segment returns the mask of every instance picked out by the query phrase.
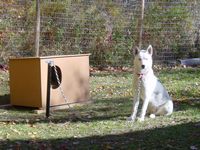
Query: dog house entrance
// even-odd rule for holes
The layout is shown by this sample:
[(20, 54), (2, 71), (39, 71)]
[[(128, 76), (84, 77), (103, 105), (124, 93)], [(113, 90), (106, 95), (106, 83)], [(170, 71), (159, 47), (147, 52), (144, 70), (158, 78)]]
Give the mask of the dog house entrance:
[[(52, 89), (57, 89), (59, 87), (62, 82), (62, 73), (60, 67), (56, 66), (52, 66), (51, 69), (51, 83)], [(58, 80), (59, 79), (60, 83), (59, 85)], [(57, 72), (57, 76), (56, 74)], [(58, 75), (58, 79), (57, 78)]]

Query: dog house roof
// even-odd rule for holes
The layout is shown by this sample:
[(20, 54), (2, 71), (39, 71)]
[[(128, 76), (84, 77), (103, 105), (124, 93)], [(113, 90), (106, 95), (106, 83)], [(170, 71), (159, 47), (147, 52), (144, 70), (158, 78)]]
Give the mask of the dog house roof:
[(10, 59), (44, 59), (57, 58), (73, 57), (89, 56), (92, 54), (77, 54), (75, 55), (56, 55), (48, 56), (34, 57), (26, 57), (12, 58)]

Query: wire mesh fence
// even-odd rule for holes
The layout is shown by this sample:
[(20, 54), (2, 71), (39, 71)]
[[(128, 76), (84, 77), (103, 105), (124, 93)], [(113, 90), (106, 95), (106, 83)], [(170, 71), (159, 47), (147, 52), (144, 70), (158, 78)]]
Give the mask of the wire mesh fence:
[[(106, 66), (131, 66), (133, 57), (132, 52), (132, 48), (136, 45), (138, 18), (140, 15), (141, 0), (63, 0), (43, 0), (40, 2), (41, 18), (40, 51), (40, 56), (53, 55), (60, 55), (86, 53), (91, 53), (91, 65), (103, 67)], [(157, 63), (174, 63), (178, 58), (200, 57), (200, 52), (199, 38), (200, 30), (200, 18), (199, 14), (200, 2), (197, 0), (178, 0), (174, 1), (170, 0), (145, 0), (145, 11), (142, 42), (144, 48), (151, 44), (154, 48), (154, 57)], [(17, 57), (32, 56), (34, 53), (36, 9), (35, 0), (0, 0), (0, 54), (1, 62), (7, 62), (9, 57)]]

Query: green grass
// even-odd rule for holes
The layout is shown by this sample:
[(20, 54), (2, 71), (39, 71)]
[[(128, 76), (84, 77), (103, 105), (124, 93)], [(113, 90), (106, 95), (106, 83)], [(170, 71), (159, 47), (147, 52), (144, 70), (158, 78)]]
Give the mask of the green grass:
[(9, 79), (8, 72), (0, 71), (0, 96), (4, 95), (9, 94), (9, 89), (8, 85), (9, 83)]
[[(132, 74), (127, 72), (111, 73), (104, 72), (92, 74), (90, 80), (90, 93), (93, 103), (82, 106), (77, 106), (73, 108), (73, 111), (65, 110), (54, 111), (49, 119), (45, 119), (45, 114), (37, 114), (32, 110), (25, 108), (20, 108), (0, 109), (0, 149), (93, 149), (151, 149), (182, 149), (189, 149), (200, 148), (200, 93), (200, 69), (194, 69), (189, 69), (164, 70), (156, 74), (164, 84), (173, 98), (175, 105), (175, 112), (170, 117), (158, 117), (154, 119), (145, 118), (147, 119), (142, 123), (138, 122), (131, 123), (126, 121), (126, 117), (130, 115), (132, 104)], [(1, 84), (1, 88), (4, 93), (2, 94), (8, 94), (9, 89), (7, 86), (8, 78), (4, 73), (4, 78), (5, 84)]]
[(5, 72), (0, 70), (0, 105), (6, 104), (9, 103), (9, 79), (8, 72)]

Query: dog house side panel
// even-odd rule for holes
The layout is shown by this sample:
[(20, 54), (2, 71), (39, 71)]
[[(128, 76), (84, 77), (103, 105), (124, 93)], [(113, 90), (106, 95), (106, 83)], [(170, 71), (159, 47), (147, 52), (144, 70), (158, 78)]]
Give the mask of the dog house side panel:
[[(70, 57), (63, 61), (59, 60), (58, 61), (57, 63), (61, 65), (59, 66), (63, 66), (62, 71), (62, 80), (61, 85), (65, 94), (67, 98), (67, 102), (70, 103), (78, 103), (85, 102), (89, 100), (89, 56), (81, 56), (77, 57)], [(56, 92), (56, 90), (53, 91)]]
[[(61, 92), (61, 88), (63, 90), (63, 94), (65, 95), (67, 99), (67, 103), (74, 103), (87, 102), (89, 99), (89, 55), (71, 55), (73, 56), (52, 57), (46, 57), (42, 59), (41, 60), (41, 70), (47, 70), (47, 61), (52, 61), (58, 69), (59, 76), (61, 77), (61, 85), (57, 87), (52, 86), (51, 91), (51, 106), (54, 105), (59, 105), (66, 104), (65, 100)], [(46, 102), (47, 81), (47, 72), (42, 72), (44, 73), (41, 73), (42, 88), (42, 92), (43, 106), (45, 106)]]
[(40, 75), (40, 62), (39, 58), (30, 58), (26, 59), (10, 59), (9, 65), (10, 67), (10, 84), (11, 104), (14, 105), (21, 106), (36, 107), (40, 107), (42, 106), (41, 101), (41, 92), (40, 87), (41, 89), (40, 80), (41, 80)]

